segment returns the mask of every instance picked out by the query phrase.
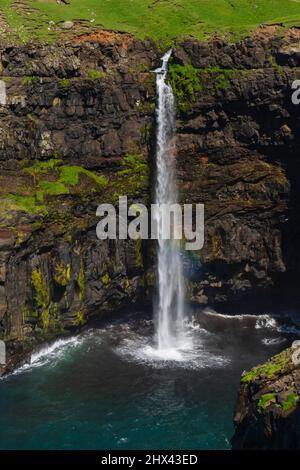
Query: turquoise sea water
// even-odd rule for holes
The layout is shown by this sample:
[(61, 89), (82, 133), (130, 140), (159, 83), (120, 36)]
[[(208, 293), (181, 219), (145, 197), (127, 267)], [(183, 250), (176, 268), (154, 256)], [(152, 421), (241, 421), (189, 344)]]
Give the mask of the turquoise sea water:
[(233, 432), (232, 417), (241, 372), (267, 358), (288, 345), (293, 337), (268, 316), (254, 318), (247, 316), (233, 318), (207, 313), (200, 314), (200, 324), (190, 325), (190, 333), (193, 339), (193, 350), (184, 352), (177, 360), (165, 361), (155, 354), (152, 343), (153, 327), (150, 319), (145, 319), (144, 312), (138, 312), (113, 323), (92, 328), (75, 337), (62, 340), (33, 356), (31, 365), (26, 366), (12, 375), (0, 380), (0, 449), (230, 449), (229, 440)]

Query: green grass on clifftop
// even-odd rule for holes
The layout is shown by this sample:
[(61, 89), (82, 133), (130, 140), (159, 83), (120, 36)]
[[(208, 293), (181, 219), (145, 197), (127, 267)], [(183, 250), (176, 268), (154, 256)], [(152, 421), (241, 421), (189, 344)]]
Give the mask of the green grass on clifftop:
[(229, 33), (238, 38), (247, 34), (263, 23), (270, 24), (277, 23), (291, 25), (300, 23), (300, 2), (296, 0), (83, 0), (70, 0), (70, 5), (57, 4), (55, 0), (0, 0), (0, 37), (4, 37), (5, 23), (14, 36), (24, 41), (33, 39), (48, 40), (57, 38), (61, 29), (62, 22), (69, 20), (77, 22), (87, 31), (97, 27), (125, 31), (132, 33), (141, 38), (149, 37), (165, 42), (170, 42), (175, 38), (190, 35), (203, 39), (215, 33), (224, 34)]

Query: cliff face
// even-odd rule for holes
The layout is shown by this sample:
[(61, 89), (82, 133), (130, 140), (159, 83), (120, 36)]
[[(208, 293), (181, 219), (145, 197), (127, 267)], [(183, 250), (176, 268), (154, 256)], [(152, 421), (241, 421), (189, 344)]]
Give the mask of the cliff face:
[[(76, 43), (42, 46), (5, 47), (1, 48), (0, 109), (1, 120), (0, 141), (0, 225), (0, 316), (1, 336), (6, 339), (12, 364), (35, 342), (60, 334), (66, 329), (80, 327), (92, 315), (114, 310), (151, 296), (153, 285), (153, 257), (151, 244), (128, 241), (99, 242), (95, 234), (95, 209), (100, 202), (116, 202), (119, 195), (128, 194), (130, 201), (150, 202), (154, 175), (155, 117), (155, 77), (151, 71), (158, 65), (161, 54), (151, 42), (138, 41), (127, 35), (99, 32)], [(300, 54), (298, 34), (292, 31), (285, 37), (257, 37), (232, 46), (216, 40), (204, 44), (192, 40), (176, 45), (169, 75), (178, 101), (177, 146), (178, 179), (183, 203), (200, 202), (205, 204), (206, 226), (205, 248), (198, 256), (186, 261), (190, 279), (190, 298), (199, 303), (224, 303), (276, 288), (280, 283), (289, 282), (299, 273), (298, 230), (299, 119), (297, 106), (291, 104), (291, 84), (299, 75)]]
[(105, 35), (99, 42), (71, 45), (11, 47), (1, 50), (1, 108), (0, 163), (1, 169), (0, 208), (0, 275), (0, 316), (1, 336), (6, 340), (9, 356), (8, 369), (35, 343), (83, 325), (91, 314), (100, 314), (121, 308), (142, 298), (146, 302), (149, 282), (153, 286), (153, 276), (147, 274), (147, 255), (141, 242), (112, 240), (99, 242), (96, 237), (96, 207), (103, 202), (117, 203), (119, 195), (127, 194), (130, 200), (148, 203), (150, 191), (149, 151), (151, 144), (150, 135), (153, 123), (154, 75), (138, 71), (153, 68), (155, 56), (148, 43), (133, 42), (129, 37), (110, 36), (109, 44)]
[[(189, 103), (179, 96), (178, 147), (178, 162), (183, 198), (186, 202), (203, 201), (206, 209), (205, 246), (201, 254), (206, 277), (196, 285), (195, 296), (198, 300), (213, 302), (239, 301), (251, 295), (266, 292), (282, 282), (289, 282), (290, 288), (299, 272), (299, 222), (298, 215), (299, 197), (298, 186), (300, 137), (299, 132), (299, 108), (291, 103), (291, 85), (299, 75), (299, 49), (291, 45), (292, 39), (261, 38), (257, 37), (236, 45), (227, 45), (221, 42), (203, 44), (192, 41), (187, 42), (175, 52), (175, 60), (180, 64), (177, 73), (189, 68), (189, 62), (202, 71), (200, 83), (190, 77), (190, 85), (197, 89)], [(184, 92), (177, 81), (178, 95)], [(275, 300), (276, 288), (270, 297)]]
[(233, 449), (300, 449), (300, 341), (295, 341), (290, 349), (284, 351), (263, 365), (255, 367), (249, 372), (243, 374), (235, 414), (235, 433), (231, 441)]

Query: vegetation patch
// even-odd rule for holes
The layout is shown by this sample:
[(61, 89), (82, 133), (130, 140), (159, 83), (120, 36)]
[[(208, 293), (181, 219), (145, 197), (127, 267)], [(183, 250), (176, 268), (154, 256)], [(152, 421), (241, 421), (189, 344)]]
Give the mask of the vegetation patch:
[(296, 393), (292, 393), (290, 394), (289, 394), (286, 400), (282, 405), (282, 409), (286, 412), (289, 411), (295, 407), (299, 399), (299, 397)]
[(290, 365), (290, 354), (289, 350), (285, 350), (272, 358), (263, 365), (257, 366), (252, 369), (241, 378), (242, 383), (250, 383), (254, 381), (259, 378), (268, 379), (272, 379), (277, 375), (285, 373), (288, 369)]
[(106, 177), (102, 175), (98, 175), (82, 167), (78, 166), (60, 166), (60, 173), (59, 182), (65, 185), (74, 186), (79, 184), (79, 179), (81, 175), (85, 175), (88, 178), (94, 182), (97, 187), (97, 189), (101, 190), (106, 188), (108, 184), (108, 181)]
[[(46, 42), (52, 41), (64, 35), (69, 36), (80, 32), (80, 24), (84, 22), (84, 32), (93, 31), (98, 28), (102, 28), (129, 32), (141, 38), (150, 37), (159, 44), (168, 45), (176, 38), (184, 36), (193, 36), (200, 39), (205, 39), (215, 34), (226, 36), (237, 39), (247, 35), (261, 24), (281, 24), (288, 25), (299, 24), (300, 18), (300, 3), (294, 0), (175, 0), (156, 1), (152, 0), (111, 0), (107, 1), (93, 0), (71, 0), (67, 5), (51, 0), (24, 0), (20, 2), (13, 0), (1, 0), (1, 10), (9, 29), (9, 35), (23, 42), (34, 40)], [(65, 30), (61, 27), (65, 21), (71, 21), (75, 23), (71, 30)], [(3, 37), (7, 38), (8, 34), (4, 28)]]
[(79, 289), (79, 297), (81, 302), (83, 302), (85, 295), (85, 274), (83, 261), (81, 258), (80, 264), (80, 268), (77, 281)]
[(101, 281), (104, 286), (108, 286), (109, 285), (111, 281), (110, 277), (108, 273), (106, 273), (102, 276), (101, 277)]
[(75, 186), (79, 184), (80, 176), (84, 175), (95, 183), (98, 189), (105, 189), (108, 183), (108, 181), (106, 177), (102, 175), (98, 175), (80, 166), (72, 165), (73, 166), (61, 165), (61, 160), (57, 159), (52, 159), (46, 162), (37, 162), (35, 165), (25, 169), (24, 171), (29, 173), (33, 176), (35, 183), (39, 186), (43, 193), (56, 194), (65, 194), (69, 192), (68, 186)]
[(25, 304), (22, 308), (22, 313), (23, 323), (25, 323), (29, 321), (30, 321), (31, 316), (30, 314), (30, 310), (27, 304)]
[(45, 277), (40, 269), (34, 269), (31, 276), (32, 282), (35, 292), (35, 301), (40, 311), (36, 316), (40, 319), (41, 325), (44, 332), (48, 331), (50, 324), (50, 292), (49, 287), (47, 281)]
[(203, 69), (194, 68), (191, 64), (184, 65), (174, 64), (170, 63), (168, 76), (177, 100), (178, 107), (184, 111), (190, 107), (191, 103), (195, 101), (196, 95), (200, 92), (206, 95), (214, 94), (219, 90), (228, 88), (231, 80), (239, 71), (232, 69), (222, 69), (218, 67), (207, 67)]
[(276, 393), (268, 393), (263, 395), (262, 395), (258, 402), (257, 407), (259, 411), (262, 411), (272, 404), (276, 403)]
[(70, 281), (71, 275), (71, 268), (70, 264), (66, 264), (63, 262), (57, 262), (59, 263), (55, 264), (53, 277), (56, 283), (60, 285), (65, 287)]
[(216, 233), (212, 236), (211, 241), (211, 254), (213, 259), (215, 259), (218, 257), (220, 250), (222, 246), (222, 239), (219, 233)]
[(139, 239), (135, 240), (135, 257), (136, 265), (137, 267), (142, 269), (144, 268), (144, 264), (142, 246), (142, 239)]
[(34, 165), (24, 169), (24, 171), (30, 174), (34, 177), (41, 174), (45, 174), (52, 170), (56, 169), (59, 164), (62, 161), (57, 158), (54, 158), (47, 161), (37, 161)]
[(257, 404), (257, 408), (259, 412), (263, 412), (265, 410), (270, 406), (273, 405), (284, 412), (287, 412), (291, 410), (296, 406), (299, 399), (299, 396), (295, 393), (290, 393), (284, 403), (278, 403), (277, 398), (277, 394), (275, 393), (266, 393), (261, 396)]
[(74, 325), (78, 327), (83, 326), (86, 322), (85, 316), (83, 308), (80, 308), (76, 313), (75, 322), (74, 320)]
[(271, 66), (272, 67), (274, 68), (276, 72), (280, 75), (284, 75), (284, 70), (282, 66), (277, 63), (275, 58), (272, 56), (269, 57), (269, 62)]
[(189, 105), (188, 101), (194, 101), (196, 93), (203, 90), (203, 86), (201, 80), (199, 69), (194, 68), (193, 66), (188, 64), (184, 66), (176, 64), (170, 64), (168, 73), (169, 79), (173, 89), (174, 94), (177, 100), (177, 104), (180, 109), (187, 107)]
[(6, 196), (3, 201), (2, 210), (12, 211), (14, 210), (18, 211), (20, 210), (30, 214), (35, 214), (41, 212), (45, 214), (47, 213), (45, 206), (38, 204), (36, 197), (32, 196), (28, 196), (9, 193), (4, 195)]
[(35, 300), (38, 306), (41, 307), (45, 308), (49, 305), (50, 301), (50, 297), (49, 288), (46, 280), (41, 270), (39, 269), (34, 269), (32, 272), (32, 283), (34, 287), (36, 295), (35, 296)]
[(30, 86), (37, 82), (39, 82), (40, 78), (41, 77), (35, 76), (27, 76), (23, 78), (22, 84), (25, 86)]
[(126, 154), (122, 162), (122, 169), (117, 172), (117, 178), (113, 183), (113, 187), (115, 192), (113, 198), (117, 200), (120, 195), (126, 195), (130, 197), (140, 196), (143, 190), (144, 190), (148, 187), (149, 179), (149, 169), (146, 158), (139, 154)]
[(95, 80), (104, 78), (106, 75), (106, 73), (104, 72), (98, 71), (93, 69), (89, 69), (87, 73), (87, 78), (90, 80)]
[(38, 161), (32, 166), (23, 168), (16, 176), (16, 182), (14, 185), (12, 176), (6, 177), (5, 175), (1, 180), (0, 200), (1, 202), (1, 213), (5, 216), (8, 224), (14, 212), (22, 211), (30, 215), (35, 214), (43, 216), (49, 213), (49, 208), (54, 196), (72, 195), (87, 196), (93, 193), (101, 193), (108, 185), (108, 181), (107, 177), (88, 170), (80, 166), (74, 165), (62, 165), (61, 160), (55, 158), (44, 162)]

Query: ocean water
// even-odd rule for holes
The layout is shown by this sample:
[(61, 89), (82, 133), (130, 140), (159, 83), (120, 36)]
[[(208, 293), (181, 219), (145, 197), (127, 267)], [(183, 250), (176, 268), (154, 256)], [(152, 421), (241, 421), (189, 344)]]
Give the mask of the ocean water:
[(153, 342), (153, 323), (145, 312), (135, 312), (113, 322), (96, 326), (86, 330), (78, 336), (60, 340), (32, 355), (31, 363), (0, 380), (0, 449), (230, 449), (229, 440), (233, 433), (232, 419), (241, 371), (265, 360), (289, 345), (298, 333), (297, 329), (280, 325), (277, 319), (268, 314), (254, 317), (248, 315), (232, 317), (209, 311), (197, 312), (197, 323), (190, 319), (188, 326), (192, 347), (169, 356), (167, 361), (157, 354)]

